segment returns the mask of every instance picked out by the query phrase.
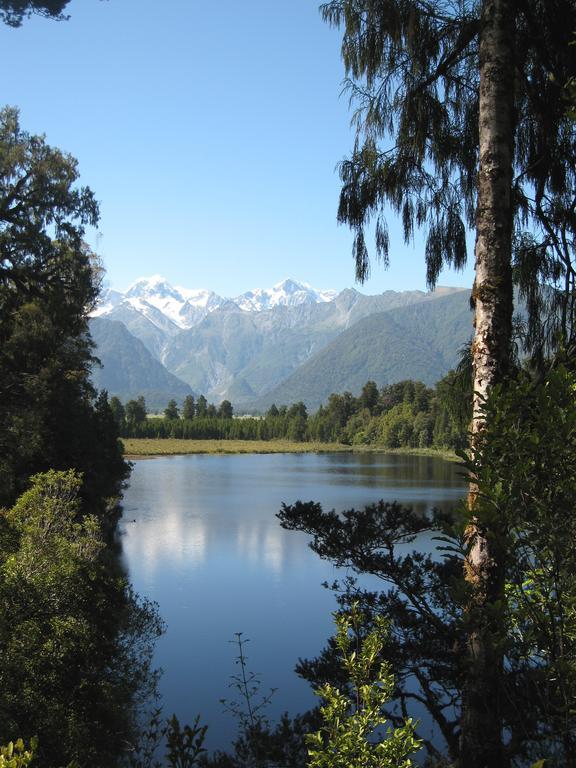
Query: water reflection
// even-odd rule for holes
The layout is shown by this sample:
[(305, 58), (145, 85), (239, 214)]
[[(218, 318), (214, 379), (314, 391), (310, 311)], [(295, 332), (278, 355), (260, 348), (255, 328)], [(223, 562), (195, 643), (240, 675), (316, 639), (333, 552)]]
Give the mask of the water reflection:
[(371, 503), (383, 498), (410, 505), (423, 514), (434, 506), (451, 508), (463, 494), (463, 482), (455, 465), (431, 458), (388, 454), (263, 455), (166, 457), (137, 463), (125, 499), (125, 518), (136, 522), (125, 524), (124, 557), (136, 590), (158, 602), (169, 629), (158, 645), (156, 661), (165, 670), (161, 686), (168, 714), (175, 710), (181, 719), (190, 721), (199, 711), (210, 726), (208, 747), (226, 747), (235, 732), (235, 724), (221, 712), (220, 699), (227, 696), (228, 676), (234, 672), (233, 651), (227, 642), (239, 630), (252, 639), (249, 650), (253, 669), (262, 672), (266, 686), (279, 688), (272, 715), (288, 710), (294, 713), (312, 705), (314, 699), (307, 685), (291, 673), (298, 658), (317, 655), (332, 630), (331, 612), (335, 607), (333, 596), (319, 585), (342, 575), (309, 551), (305, 534), (283, 531), (274, 516), (283, 502), (312, 499), (338, 511)]

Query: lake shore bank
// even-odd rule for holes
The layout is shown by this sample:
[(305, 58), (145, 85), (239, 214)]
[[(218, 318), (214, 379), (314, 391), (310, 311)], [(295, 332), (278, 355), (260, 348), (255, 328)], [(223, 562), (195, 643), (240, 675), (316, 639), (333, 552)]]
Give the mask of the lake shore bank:
[(224, 440), (205, 440), (125, 438), (123, 442), (126, 459), (139, 459), (160, 456), (199, 454), (259, 454), (282, 453), (388, 453), (435, 456), (451, 461), (460, 461), (455, 453), (449, 450), (428, 448), (420, 449), (400, 448), (394, 449), (373, 445), (349, 445), (337, 443), (297, 442), (280, 440), (264, 441)]

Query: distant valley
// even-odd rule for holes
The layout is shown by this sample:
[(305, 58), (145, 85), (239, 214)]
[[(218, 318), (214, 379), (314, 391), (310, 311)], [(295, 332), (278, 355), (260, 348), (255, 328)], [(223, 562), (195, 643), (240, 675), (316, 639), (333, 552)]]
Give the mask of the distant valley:
[(380, 386), (410, 377), (432, 385), (457, 363), (459, 347), (471, 336), (470, 292), (464, 289), (440, 288), (433, 292), (412, 291), (400, 292), (389, 291), (370, 297), (350, 288), (340, 292), (322, 291), (294, 280), (286, 280), (268, 289), (258, 289), (229, 300), (212, 292), (175, 288), (158, 276), (138, 280), (126, 293), (106, 291), (91, 321), (91, 330), (102, 367), (94, 367), (93, 378), (95, 385), (124, 400), (144, 394), (150, 409), (162, 409), (171, 397), (181, 401), (186, 394), (203, 394), (214, 403), (229, 399), (237, 412), (265, 410), (273, 401), (278, 404), (302, 401), (313, 410), (332, 392), (349, 390), (357, 394), (367, 379), (374, 379)]

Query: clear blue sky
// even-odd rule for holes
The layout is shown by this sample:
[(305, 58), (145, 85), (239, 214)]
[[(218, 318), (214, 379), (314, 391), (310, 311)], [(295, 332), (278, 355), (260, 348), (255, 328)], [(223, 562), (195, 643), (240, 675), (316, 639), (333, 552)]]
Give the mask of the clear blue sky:
[[(0, 48), (3, 65), (1, 102), (20, 107), (22, 127), (34, 133), (45, 133), (50, 143), (73, 154), (79, 161), (82, 182), (92, 188), (101, 204), (100, 236), (91, 231), (89, 241), (103, 257), (110, 285), (122, 290), (138, 277), (160, 272), (176, 284), (234, 295), (255, 287), (267, 287), (289, 276), (322, 288), (341, 289), (355, 285), (350, 230), (335, 223), (339, 184), (335, 167), (352, 146), (347, 97), (341, 95), (340, 33), (321, 22), (317, 0), (221, 0), (217, 3), (192, 0), (73, 0), (67, 9), (72, 19), (62, 24), (36, 17), (18, 29), (0, 26)], [(398, 222), (390, 215), (391, 267), (386, 271), (376, 263), (362, 292), (426, 288), (422, 241), (405, 248)], [(471, 286), (473, 256), (465, 273), (443, 273), (439, 284)]]

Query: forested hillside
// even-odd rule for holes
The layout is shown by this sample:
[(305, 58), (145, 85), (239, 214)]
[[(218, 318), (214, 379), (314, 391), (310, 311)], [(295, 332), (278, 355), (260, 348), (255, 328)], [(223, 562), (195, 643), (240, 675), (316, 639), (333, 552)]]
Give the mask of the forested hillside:
[(99, 362), (92, 366), (91, 379), (97, 390), (103, 390), (124, 400), (133, 399), (142, 394), (152, 409), (161, 409), (170, 398), (175, 397), (180, 399), (193, 392), (189, 386), (169, 372), (148, 350), (141, 341), (131, 334), (122, 323), (102, 318), (91, 318), (89, 325), (91, 337), (95, 345), (95, 353)]
[(430, 386), (434, 384), (457, 364), (460, 349), (470, 336), (470, 322), (469, 291), (461, 291), (429, 302), (420, 302), (384, 313), (373, 314), (359, 321), (343, 332), (330, 344), (309, 359), (284, 382), (245, 407), (263, 410), (274, 402), (292, 402), (300, 399), (313, 411), (334, 391), (341, 392), (348, 390), (357, 395), (367, 379), (377, 381), (380, 385), (391, 384), (407, 379), (419, 380)]

